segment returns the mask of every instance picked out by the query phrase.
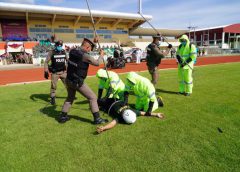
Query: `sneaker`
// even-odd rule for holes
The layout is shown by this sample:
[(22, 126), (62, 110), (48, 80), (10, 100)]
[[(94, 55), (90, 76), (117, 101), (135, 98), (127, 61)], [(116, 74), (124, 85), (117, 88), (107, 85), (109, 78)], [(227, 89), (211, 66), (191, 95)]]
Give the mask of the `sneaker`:
[(108, 122), (108, 120), (107, 119), (103, 119), (99, 117), (100, 118), (95, 119), (93, 123), (96, 124), (103, 124)]
[(55, 99), (55, 97), (51, 97), (50, 103), (51, 105), (55, 105), (56, 104)]
[(188, 93), (185, 93), (185, 96), (190, 96), (192, 94)]
[(58, 121), (60, 123), (64, 123), (68, 121), (69, 119), (70, 121), (70, 118), (67, 114), (63, 113), (65, 114), (62, 113), (59, 118)]
[(158, 96), (157, 99), (159, 107), (163, 107), (164, 105), (163, 101), (161, 96)]

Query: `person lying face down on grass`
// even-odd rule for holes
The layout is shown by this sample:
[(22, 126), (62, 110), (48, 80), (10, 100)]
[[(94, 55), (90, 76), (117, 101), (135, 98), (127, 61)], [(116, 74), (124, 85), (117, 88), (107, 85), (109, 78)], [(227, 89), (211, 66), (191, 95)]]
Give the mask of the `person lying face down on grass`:
[[(99, 134), (114, 127), (119, 123), (127, 124), (131, 124), (135, 122), (137, 116), (146, 116), (146, 112), (142, 111), (138, 111), (133, 109), (130, 109), (128, 105), (125, 105), (124, 101), (120, 100), (116, 101), (112, 98), (108, 98), (106, 99), (105, 100), (105, 105), (101, 108), (105, 111), (108, 112), (109, 116), (110, 116), (114, 119), (113, 120), (105, 125), (99, 126), (96, 129), (97, 133)], [(162, 113), (154, 113), (152, 112), (150, 116), (160, 118), (158, 119), (162, 119), (164, 118), (164, 114)]]

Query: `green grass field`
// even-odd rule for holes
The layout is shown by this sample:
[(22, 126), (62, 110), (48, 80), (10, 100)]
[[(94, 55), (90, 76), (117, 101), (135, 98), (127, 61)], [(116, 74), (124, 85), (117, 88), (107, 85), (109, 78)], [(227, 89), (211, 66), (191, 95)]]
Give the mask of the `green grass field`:
[[(72, 119), (64, 124), (59, 124), (55, 119), (59, 113), (66, 96), (66, 91), (60, 81), (58, 87), (57, 106), (45, 106), (48, 99), (50, 82), (42, 83), (0, 87), (0, 93), (1, 97), (0, 104), (0, 171), (4, 172), (11, 171), (107, 171), (205, 171), (240, 171), (240, 106), (239, 102), (240, 92), (240, 63), (213, 65), (195, 68), (193, 96), (189, 97), (177, 95), (177, 70), (161, 70), (159, 82), (157, 88), (157, 93), (163, 97), (166, 106), (157, 110), (165, 113), (165, 120), (160, 120), (156, 118), (139, 117), (134, 125), (119, 124), (113, 129), (99, 135), (95, 134), (96, 126), (91, 124), (92, 118), (87, 101), (79, 94), (70, 112)], [(97, 80), (94, 76), (87, 79), (87, 84), (97, 92)], [(140, 74), (149, 77), (149, 73), (145, 72)], [(134, 97), (130, 96), (130, 102), (134, 103)], [(120, 76), (124, 81), (125, 74)], [(218, 129), (222, 129), (222, 134)], [(42, 113), (38, 110), (42, 109)]]

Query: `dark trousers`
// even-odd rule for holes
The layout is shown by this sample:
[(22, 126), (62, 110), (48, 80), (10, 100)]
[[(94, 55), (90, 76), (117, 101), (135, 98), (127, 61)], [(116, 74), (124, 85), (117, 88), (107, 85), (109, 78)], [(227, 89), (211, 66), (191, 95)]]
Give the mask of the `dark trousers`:
[(99, 112), (99, 110), (97, 102), (97, 97), (93, 91), (84, 83), (82, 86), (78, 86), (78, 84), (74, 83), (67, 79), (66, 78), (66, 83), (68, 95), (62, 108), (62, 112), (64, 112), (68, 113), (70, 108), (71, 108), (73, 102), (75, 98), (76, 92), (76, 91), (80, 93), (82, 95), (89, 100), (89, 103), (92, 114), (93, 113)]
[(157, 84), (159, 76), (158, 67), (159, 66), (148, 66), (148, 70), (151, 76), (152, 80), (151, 81), (155, 88), (156, 83)]

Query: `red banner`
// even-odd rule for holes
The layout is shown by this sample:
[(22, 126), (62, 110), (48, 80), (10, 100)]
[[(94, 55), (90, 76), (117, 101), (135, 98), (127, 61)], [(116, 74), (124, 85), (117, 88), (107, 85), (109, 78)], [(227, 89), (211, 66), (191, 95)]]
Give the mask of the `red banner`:
[(7, 46), (10, 46), (8, 47), (14, 48), (15, 48), (15, 49), (20, 47), (21, 46), (23, 45), (21, 44), (12, 44)]

